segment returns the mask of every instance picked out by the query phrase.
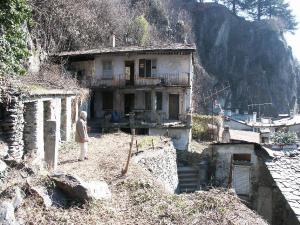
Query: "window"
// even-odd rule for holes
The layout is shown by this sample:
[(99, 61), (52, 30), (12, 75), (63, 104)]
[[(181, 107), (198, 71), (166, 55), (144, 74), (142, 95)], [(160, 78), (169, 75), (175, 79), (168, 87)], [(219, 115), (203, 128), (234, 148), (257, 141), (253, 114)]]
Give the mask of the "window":
[(139, 62), (139, 76), (142, 77), (152, 77), (156, 76), (157, 72), (157, 61), (155, 59), (153, 60), (140, 59)]
[(156, 110), (162, 110), (162, 92), (156, 92)]
[(151, 92), (145, 92), (145, 110), (151, 110)]
[(80, 83), (82, 81), (85, 75), (85, 70), (79, 70), (77, 73), (77, 79)]
[(113, 110), (113, 92), (102, 92), (102, 109), (105, 110)]
[(112, 77), (113, 73), (112, 68), (112, 61), (106, 60), (107, 61), (103, 61), (103, 76), (106, 77)]
[(250, 162), (251, 160), (251, 154), (233, 154), (233, 160), (236, 161), (245, 161)]

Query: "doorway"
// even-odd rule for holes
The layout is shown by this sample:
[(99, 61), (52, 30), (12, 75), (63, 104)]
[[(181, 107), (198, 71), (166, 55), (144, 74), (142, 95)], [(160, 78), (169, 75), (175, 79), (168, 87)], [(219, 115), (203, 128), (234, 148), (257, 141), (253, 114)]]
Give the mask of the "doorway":
[(178, 120), (179, 116), (179, 94), (170, 94), (169, 97), (169, 119), (172, 120)]
[(124, 97), (124, 113), (127, 114), (131, 112), (132, 112), (133, 108), (134, 110), (135, 102), (135, 95), (133, 94), (125, 94)]
[(237, 195), (239, 195), (248, 196), (250, 192), (250, 166), (246, 165), (233, 165), (233, 173), (232, 186), (234, 189)]
[(134, 85), (134, 61), (125, 61), (125, 75), (126, 85)]

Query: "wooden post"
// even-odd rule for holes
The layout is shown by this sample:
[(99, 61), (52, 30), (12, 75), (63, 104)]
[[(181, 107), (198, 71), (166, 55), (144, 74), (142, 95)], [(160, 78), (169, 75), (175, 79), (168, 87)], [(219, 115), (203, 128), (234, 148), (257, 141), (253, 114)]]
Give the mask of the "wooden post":
[(134, 141), (135, 129), (131, 129), (131, 134), (132, 132), (130, 146), (127, 160), (125, 168), (121, 170), (122, 175), (125, 175), (127, 173), (129, 166), (129, 164), (131, 156), (132, 149)]
[(154, 151), (154, 140), (152, 138), (152, 148)]
[(233, 156), (231, 156), (230, 167), (229, 176), (228, 181), (227, 188), (232, 188), (232, 181), (233, 177), (232, 179), (233, 165)]
[(136, 152), (138, 153), (139, 152), (138, 145), (138, 141), (136, 139)]

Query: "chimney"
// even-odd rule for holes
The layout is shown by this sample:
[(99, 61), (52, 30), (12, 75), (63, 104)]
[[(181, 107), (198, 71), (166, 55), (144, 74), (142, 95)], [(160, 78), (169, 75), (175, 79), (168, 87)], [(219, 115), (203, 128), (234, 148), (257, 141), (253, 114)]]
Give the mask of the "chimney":
[(116, 48), (116, 44), (115, 35), (113, 32), (110, 37), (110, 46), (114, 48), (115, 46)]
[(227, 126), (225, 126), (223, 131), (222, 134), (222, 143), (230, 143), (230, 138), (231, 140), (230, 135), (229, 127)]
[(257, 121), (257, 112), (253, 112), (253, 122), (256, 123)]

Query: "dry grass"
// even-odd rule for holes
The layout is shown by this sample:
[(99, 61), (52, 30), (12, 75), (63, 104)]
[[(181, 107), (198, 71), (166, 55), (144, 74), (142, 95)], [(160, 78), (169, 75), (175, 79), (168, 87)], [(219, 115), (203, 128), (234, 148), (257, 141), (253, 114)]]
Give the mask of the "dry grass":
[[(69, 173), (76, 174), (86, 180), (98, 180), (103, 179), (108, 183), (112, 193), (112, 200), (103, 202), (97, 201), (81, 205), (75, 204), (66, 209), (52, 207), (48, 209), (43, 208), (37, 199), (32, 196), (28, 196), (25, 200), (25, 204), (16, 213), (17, 217), (21, 218), (29, 224), (77, 224), (183, 224), (264, 224), (263, 220), (245, 206), (233, 195), (224, 190), (212, 190), (209, 192), (199, 192), (192, 194), (173, 195), (165, 193), (162, 188), (155, 181), (149, 172), (134, 163), (130, 164), (129, 173), (124, 177), (120, 176), (121, 170), (125, 163), (128, 151), (130, 136), (122, 133), (116, 134), (109, 134), (98, 137), (92, 137), (89, 146), (89, 160), (81, 162), (76, 161), (80, 150), (76, 144), (68, 143), (61, 149), (59, 160), (59, 170)], [(152, 139), (148, 141), (149, 137), (138, 137), (139, 142), (145, 143), (141, 150), (147, 151), (151, 151), (152, 147)], [(165, 144), (165, 140), (158, 139), (154, 139), (155, 147)]]

